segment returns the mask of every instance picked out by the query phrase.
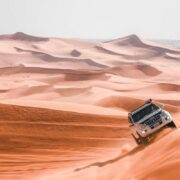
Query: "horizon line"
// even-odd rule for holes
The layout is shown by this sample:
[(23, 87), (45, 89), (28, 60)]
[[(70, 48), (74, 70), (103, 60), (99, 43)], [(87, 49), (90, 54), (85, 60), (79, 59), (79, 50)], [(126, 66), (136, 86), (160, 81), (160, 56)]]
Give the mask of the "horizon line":
[(0, 36), (6, 36), (15, 35), (19, 33), (20, 35), (20, 33), (24, 35), (37, 37), (48, 38), (55, 38), (70, 39), (88, 40), (93, 41), (105, 41), (118, 39), (127, 37), (135, 35), (136, 36), (140, 38), (146, 39), (149, 40), (153, 40), (162, 41), (160, 40), (167, 41), (180, 41), (180, 39), (176, 39), (160, 38), (144, 38), (143, 36), (139, 35), (135, 34), (137, 33), (131, 34), (127, 34), (129, 35), (122, 36), (111, 38), (88, 38), (74, 37), (70, 37), (54, 36), (47, 36), (35, 34), (28, 33), (21, 31), (16, 31), (18, 32), (10, 33), (6, 33), (0, 34)]

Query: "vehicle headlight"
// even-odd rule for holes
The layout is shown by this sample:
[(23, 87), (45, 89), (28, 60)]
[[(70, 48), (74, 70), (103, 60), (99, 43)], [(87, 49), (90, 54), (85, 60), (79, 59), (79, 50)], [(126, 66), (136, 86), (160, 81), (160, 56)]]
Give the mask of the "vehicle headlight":
[(168, 116), (163, 112), (161, 115), (161, 117), (166, 118)]
[(140, 124), (139, 126), (141, 130), (144, 129), (145, 129), (146, 125), (144, 124)]
[(167, 114), (163, 112), (161, 115), (162, 118), (166, 120), (169, 120), (170, 118)]

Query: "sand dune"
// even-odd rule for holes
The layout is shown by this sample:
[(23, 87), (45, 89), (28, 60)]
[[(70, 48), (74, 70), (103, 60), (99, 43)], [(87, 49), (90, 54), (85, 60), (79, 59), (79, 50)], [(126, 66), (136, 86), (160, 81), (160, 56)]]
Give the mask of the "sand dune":
[(180, 128), (180, 76), (179, 72), (180, 64), (180, 51), (168, 48), (154, 42), (148, 41), (135, 35), (104, 42), (72, 39), (36, 37), (19, 32), (11, 35), (0, 35), (0, 42), (0, 125), (0, 179), (7, 180), (23, 179), (32, 180), (56, 180), (96, 179), (115, 180), (119, 179), (128, 180), (133, 179), (137, 180), (154, 179), (180, 179), (179, 167), (180, 163), (179, 158), (180, 154), (179, 147), (180, 142), (179, 135), (179, 128), (176, 130), (166, 129), (155, 136), (151, 143), (147, 146), (141, 146), (137, 147), (130, 134), (127, 119), (127, 113), (143, 103), (147, 99), (152, 98), (159, 104), (164, 103), (166, 108), (172, 115), (176, 123)]
[[(96, 154), (101, 154), (102, 150), (110, 148), (114, 149), (114, 143), (120, 146), (118, 139), (126, 134), (128, 138), (128, 131), (127, 127), (123, 127), (126, 123), (125, 118), (121, 118), (121, 122), (118, 117), (101, 116), (58, 111), (45, 109), (26, 107), (7, 105), (0, 105), (1, 111), (0, 123), (1, 123), (0, 129), (1, 147), (1, 156), (8, 154), (12, 158), (9, 160), (1, 160), (0, 164), (2, 168), (0, 177), (6, 176), (6, 179), (12, 178), (23, 179), (34, 173), (39, 173), (39, 169), (46, 169), (49, 171), (54, 168), (64, 166), (64, 162), (74, 160), (74, 164), (83, 160), (88, 161)], [(90, 155), (92, 152), (97, 151), (94, 155)], [(19, 164), (24, 164), (23, 169)], [(13, 165), (12, 169), (8, 166)], [(91, 153), (89, 155), (85, 153), (87, 152)], [(121, 135), (121, 131), (125, 132)], [(51, 160), (56, 157), (56, 160)], [(71, 165), (67, 163), (67, 166)], [(46, 160), (43, 158), (46, 157)]]
[(133, 98), (116, 96), (111, 96), (113, 97), (108, 97), (99, 101), (97, 104), (98, 105), (105, 107), (114, 107), (118, 108), (116, 107), (123, 109), (128, 112), (134, 109), (138, 106), (140, 106), (143, 102), (143, 100), (141, 100)]
[(124, 65), (122, 64), (119, 68), (118, 66), (110, 69), (109, 72), (112, 72), (110, 73), (114, 74), (127, 77), (134, 78), (145, 78), (151, 76), (156, 76), (160, 74), (162, 72), (157, 69), (149, 65), (143, 64), (138, 64), (134, 65), (130, 64), (124, 64)]
[[(147, 59), (151, 59), (163, 56), (168, 58), (167, 56), (173, 57), (173, 55), (176, 59), (180, 55), (179, 51), (167, 48), (152, 42), (146, 41), (135, 35), (131, 35), (126, 37), (117, 39), (110, 41), (105, 42), (99, 47), (96, 48), (105, 53), (109, 53), (113, 55), (117, 55), (120, 56), (125, 59), (129, 60), (134, 59), (138, 60)], [(127, 48), (132, 50), (127, 50)]]
[(174, 92), (180, 91), (180, 85), (176, 84), (164, 83), (159, 83), (161, 84), (157, 84), (157, 86), (160, 86), (158, 87), (164, 91), (176, 91)]
[(10, 35), (1, 35), (0, 38), (2, 40), (10, 39), (14, 40), (23, 41), (36, 41), (34, 42), (43, 41), (48, 41), (49, 39), (50, 38), (46, 38), (38, 37), (26, 34), (22, 32), (17, 32), (17, 33)]
[(160, 45), (153, 42), (148, 41), (141, 38), (134, 34), (133, 35), (129, 35), (129, 36), (113, 40), (105, 42), (106, 43), (108, 43), (120, 46), (131, 46), (145, 48), (151, 49), (155, 50), (159, 52), (167, 52), (175, 54), (180, 54), (180, 52), (179, 51), (164, 47)]
[(73, 51), (72, 49), (71, 55), (74, 57), (79, 57), (81, 54), (81, 52), (75, 49)]

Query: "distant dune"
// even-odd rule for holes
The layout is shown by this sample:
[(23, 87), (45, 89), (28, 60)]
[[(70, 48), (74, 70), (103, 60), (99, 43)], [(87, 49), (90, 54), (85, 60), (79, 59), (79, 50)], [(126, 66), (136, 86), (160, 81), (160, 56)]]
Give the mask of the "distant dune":
[(0, 38), (2, 40), (10, 40), (25, 41), (33, 41), (31, 42), (35, 41), (33, 42), (44, 41), (48, 41), (49, 39), (50, 38), (46, 38), (38, 37), (26, 34), (22, 32), (17, 32), (17, 33), (10, 35), (1, 35)]
[(168, 179), (180, 179), (180, 163), (179, 159), (180, 155), (179, 147), (180, 143), (179, 129), (174, 131), (167, 129), (159, 133), (148, 146), (137, 147), (130, 134), (127, 119), (127, 113), (141, 104), (146, 100), (151, 98), (158, 103), (164, 103), (166, 109), (170, 111), (176, 123), (180, 127), (180, 51), (166, 47), (156, 42), (149, 41), (134, 35), (103, 42), (72, 39), (37, 37), (19, 32), (11, 35), (0, 35), (0, 42), (0, 137), (0, 179), (5, 180), (41, 180), (71, 180), (88, 179), (123, 180)]

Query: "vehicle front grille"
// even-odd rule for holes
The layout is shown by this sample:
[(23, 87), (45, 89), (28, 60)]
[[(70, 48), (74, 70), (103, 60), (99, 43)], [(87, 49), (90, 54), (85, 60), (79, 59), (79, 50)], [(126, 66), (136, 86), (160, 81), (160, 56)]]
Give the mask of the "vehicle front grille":
[(158, 114), (154, 116), (145, 121), (144, 124), (150, 126), (158, 122), (159, 122), (160, 124), (161, 120), (160, 114)]

